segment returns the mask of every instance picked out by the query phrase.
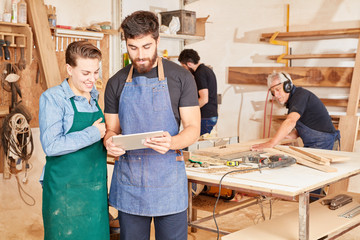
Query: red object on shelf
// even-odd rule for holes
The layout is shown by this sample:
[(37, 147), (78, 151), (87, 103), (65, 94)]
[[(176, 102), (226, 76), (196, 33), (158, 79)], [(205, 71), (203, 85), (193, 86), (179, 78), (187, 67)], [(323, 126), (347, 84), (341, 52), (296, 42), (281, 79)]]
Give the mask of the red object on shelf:
[(56, 24), (56, 28), (68, 29), (72, 29), (72, 27), (71, 26), (57, 25)]

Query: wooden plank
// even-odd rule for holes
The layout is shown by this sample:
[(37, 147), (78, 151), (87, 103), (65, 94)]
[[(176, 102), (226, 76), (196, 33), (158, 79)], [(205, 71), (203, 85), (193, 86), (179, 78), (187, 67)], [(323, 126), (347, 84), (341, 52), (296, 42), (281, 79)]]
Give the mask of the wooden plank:
[(56, 57), (54, 45), (51, 36), (51, 32), (49, 27), (47, 13), (46, 8), (42, 0), (27, 0), (28, 10), (28, 14), (30, 26), (32, 27), (35, 39), (35, 44), (36, 48), (39, 53), (40, 61), (41, 68), (46, 80), (47, 86), (49, 88), (60, 84), (62, 80), (59, 69), (58, 62)]
[[(294, 59), (292, 60), (301, 59), (305, 59), (324, 58), (355, 58), (356, 54), (354, 53), (342, 53), (340, 54), (302, 54), (286, 55), (281, 58), (286, 59)], [(267, 57), (272, 60), (278, 60), (276, 59), (280, 57), (280, 55), (272, 55)]]
[(300, 153), (301, 153), (315, 159), (321, 162), (322, 162), (326, 163), (325, 162), (329, 163), (330, 161), (331, 160), (327, 158), (314, 153), (309, 152), (304, 149), (301, 149), (297, 147), (289, 146), (290, 149), (297, 151)]
[(320, 165), (329, 165), (329, 161), (327, 162), (323, 162), (313, 158), (309, 156), (294, 150), (293, 150), (288, 147), (279, 145), (274, 147), (276, 149), (287, 153), (290, 154), (295, 157), (298, 157), (304, 160)]
[(360, 91), (360, 42), (360, 38), (359, 38), (357, 51), (357, 55), (355, 59), (355, 63), (351, 82), (351, 86), (349, 96), (349, 98), (347, 110), (347, 115), (356, 115), (357, 113), (359, 103)]
[(350, 160), (350, 158), (349, 156), (345, 156), (341, 154), (343, 152), (339, 151), (336, 151), (320, 149), (307, 148), (307, 151), (312, 152), (318, 154), (320, 154), (325, 157), (331, 160), (329, 161), (332, 162), (345, 161)]
[(358, 116), (340, 116), (339, 124), (339, 128), (341, 136), (340, 143), (341, 149), (342, 151), (346, 151), (353, 152), (358, 132), (359, 118)]
[(336, 172), (337, 170), (336, 168), (326, 165), (320, 165), (313, 162), (307, 160), (301, 157), (297, 154), (292, 153), (294, 152), (294, 151), (286, 147), (277, 145), (279, 146), (273, 147), (277, 150), (283, 151), (284, 152), (296, 158), (297, 162), (298, 163), (314, 169), (319, 170), (325, 172)]
[(289, 73), (293, 81), (296, 86), (311, 87), (350, 87), (350, 85), (353, 73), (353, 67), (228, 67), (228, 84), (242, 84), (263, 85), (267, 85), (267, 76), (275, 71), (279, 72), (283, 71)]
[[(358, 38), (360, 33), (360, 28), (346, 28), (348, 29), (344, 29), (322, 30), (308, 31), (286, 32), (280, 32), (277, 37), (276, 39), (281, 40), (286, 40), (291, 41), (300, 40), (304, 41), (305, 40), (321, 40), (328, 39), (349, 38)], [(269, 40), (274, 33), (263, 33), (261, 36), (260, 41), (269, 41)]]
[(343, 107), (347, 107), (348, 103), (348, 99), (334, 99), (324, 98), (320, 98), (320, 99), (323, 103), (326, 106), (330, 106)]

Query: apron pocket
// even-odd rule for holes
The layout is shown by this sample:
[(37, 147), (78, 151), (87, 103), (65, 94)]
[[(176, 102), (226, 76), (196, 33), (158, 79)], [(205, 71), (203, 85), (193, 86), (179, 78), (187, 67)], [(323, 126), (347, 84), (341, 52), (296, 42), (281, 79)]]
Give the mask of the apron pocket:
[(67, 216), (73, 216), (90, 215), (99, 214), (104, 205), (106, 206), (106, 199), (104, 202), (104, 198), (106, 195), (106, 183), (100, 182), (93, 182), (91, 183), (73, 183), (67, 184), (66, 195), (66, 201), (67, 203), (66, 208)]
[(164, 154), (152, 155), (148, 155), (144, 157), (144, 177), (145, 177), (144, 181), (145, 187), (165, 188), (174, 186), (178, 181), (178, 167), (185, 164), (182, 162), (176, 161), (176, 155), (173, 150), (172, 150), (167, 153), (163, 155)]
[(166, 91), (168, 91), (166, 87), (166, 85), (161, 84), (154, 87), (153, 88), (153, 107), (154, 111), (164, 111), (167, 109), (167, 105), (165, 99), (167, 99)]
[[(119, 158), (120, 174), (117, 174), (118, 180), (121, 183), (127, 185), (137, 186), (141, 186), (142, 171), (142, 155), (138, 154), (134, 154), (128, 153)], [(137, 151), (135, 150), (136, 151), (131, 151), (133, 152)]]

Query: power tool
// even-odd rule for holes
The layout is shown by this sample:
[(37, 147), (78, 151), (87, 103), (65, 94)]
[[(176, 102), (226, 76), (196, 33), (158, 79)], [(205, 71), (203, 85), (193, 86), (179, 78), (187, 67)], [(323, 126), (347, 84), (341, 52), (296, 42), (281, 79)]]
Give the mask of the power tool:
[(285, 155), (273, 155), (269, 157), (270, 162), (266, 163), (265, 162), (265, 166), (270, 168), (274, 168), (285, 167), (290, 166), (296, 163), (296, 159), (292, 157)]
[(243, 160), (230, 160), (226, 162), (226, 165), (229, 166), (233, 167), (237, 166), (241, 163), (243, 162), (248, 163), (254, 163), (258, 164), (260, 168), (266, 168), (264, 167), (272, 168), (276, 168), (289, 166), (296, 163), (296, 159), (292, 157), (285, 155), (273, 155), (269, 157), (263, 157), (258, 154), (252, 154), (248, 156), (241, 159)]

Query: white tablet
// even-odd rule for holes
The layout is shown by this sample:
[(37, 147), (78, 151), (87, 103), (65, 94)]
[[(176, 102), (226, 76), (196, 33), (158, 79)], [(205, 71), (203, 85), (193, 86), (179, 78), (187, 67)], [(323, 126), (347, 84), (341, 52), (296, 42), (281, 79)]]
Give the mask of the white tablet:
[(156, 137), (163, 136), (164, 131), (155, 131), (153, 132), (149, 132), (133, 134), (123, 135), (117, 135), (112, 137), (112, 140), (115, 145), (120, 147), (124, 149), (125, 150), (131, 150), (147, 148), (143, 145), (145, 141), (146, 138)]

